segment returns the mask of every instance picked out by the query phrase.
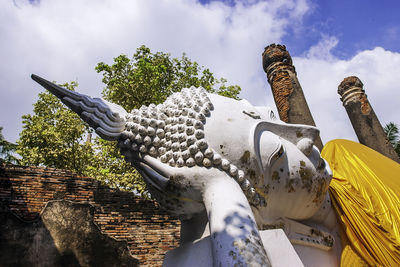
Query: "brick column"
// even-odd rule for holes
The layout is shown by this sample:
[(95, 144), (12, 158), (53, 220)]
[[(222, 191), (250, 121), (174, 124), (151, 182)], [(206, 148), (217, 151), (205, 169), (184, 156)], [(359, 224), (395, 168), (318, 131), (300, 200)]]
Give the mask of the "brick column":
[(338, 87), (338, 92), (349, 117), (356, 134), (360, 143), (373, 149), (391, 159), (400, 163), (400, 159), (395, 151), (393, 147), (387, 139), (382, 127), (374, 111), (371, 106), (363, 89), (363, 84), (359, 78), (355, 76), (350, 76), (343, 80)]
[[(273, 95), (278, 111), (280, 119), (288, 123), (305, 124), (315, 126), (315, 124), (304, 95), (303, 91), (297, 78), (297, 74), (292, 63), (292, 58), (284, 45), (272, 44), (265, 48), (262, 56), (263, 62), (263, 68), (267, 75), (268, 81), (271, 87)], [(319, 135), (315, 141), (315, 144), (321, 151), (323, 146), (322, 142)]]

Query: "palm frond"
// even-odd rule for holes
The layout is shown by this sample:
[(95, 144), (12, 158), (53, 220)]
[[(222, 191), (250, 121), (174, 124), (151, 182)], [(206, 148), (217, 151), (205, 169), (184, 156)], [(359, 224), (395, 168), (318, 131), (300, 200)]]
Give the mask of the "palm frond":
[(386, 135), (388, 140), (394, 145), (399, 141), (399, 135), (398, 137), (399, 132), (399, 128), (398, 127), (395, 123), (391, 122), (390, 122), (384, 126), (384, 131)]
[(389, 122), (389, 123), (385, 125), (384, 130), (388, 140), (393, 146), (398, 155), (400, 156), (400, 145), (399, 128), (395, 123), (391, 122)]

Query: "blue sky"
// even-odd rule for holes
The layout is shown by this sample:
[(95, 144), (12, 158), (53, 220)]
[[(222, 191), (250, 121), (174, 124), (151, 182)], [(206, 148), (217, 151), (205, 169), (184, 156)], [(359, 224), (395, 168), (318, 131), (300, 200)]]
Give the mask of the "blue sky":
[[(370, 0), (325, 0), (317, 1), (313, 0), (308, 2), (310, 6), (310, 10), (303, 18), (303, 27), (291, 28), (283, 38), (282, 42), (289, 48), (292, 56), (301, 56), (324, 35), (331, 36), (335, 36), (341, 40), (336, 47), (331, 51), (333, 55), (341, 59), (347, 59), (353, 56), (360, 51), (374, 48), (380, 46), (392, 51), (400, 52), (400, 1), (396, 0), (386, 0), (382, 1)], [(232, 6), (238, 3), (246, 2), (251, 3), (256, 1), (212, 0), (200, 0), (200, 3), (206, 5), (212, 2), (222, 2)]]
[(295, 34), (290, 33), (283, 38), (283, 42), (290, 48), (292, 54), (296, 56), (300, 56), (314, 43), (321, 38), (321, 35), (335, 36), (340, 40), (337, 46), (332, 50), (332, 54), (342, 59), (347, 59), (354, 56), (358, 52), (363, 50), (372, 49), (379, 46), (392, 51), (400, 52), (400, 20), (399, 16), (400, 6), (400, 1), (394, 0), (384, 1), (362, 0), (347, 0), (333, 1), (323, 0), (323, 1), (311, 1), (312, 10), (304, 18), (304, 26), (300, 33)]
[(272, 43), (285, 44), (292, 56), (300, 82), (324, 142), (337, 138), (357, 140), (349, 120), (336, 92), (338, 84), (347, 76), (356, 75), (362, 80), (369, 99), (382, 124), (392, 121), (400, 125), (398, 108), (400, 76), (400, 22), (399, 18), (400, 1), (342, 0), (333, 1), (297, 0), (236, 1), (180, 0), (105, 0), (101, 1), (61, 0), (5, 0), (0, 2), (0, 59), (0, 126), (4, 127), (3, 134), (7, 140), (16, 141), (22, 128), (21, 116), (32, 112), (32, 105), (36, 100), (37, 94), (43, 90), (30, 79), (31, 72), (58, 82), (78, 81), (78, 91), (93, 96), (100, 96), (103, 87), (101, 74), (95, 72), (94, 67), (100, 62), (112, 63), (113, 58), (121, 54), (132, 55), (139, 46), (144, 44), (154, 51), (170, 52), (176, 58), (184, 52), (193, 60), (209, 68), (218, 77), (224, 77), (232, 84), (239, 84), (242, 88), (241, 97), (256, 105), (266, 105), (275, 108), (270, 88), (261, 66), (261, 54), (264, 47)]

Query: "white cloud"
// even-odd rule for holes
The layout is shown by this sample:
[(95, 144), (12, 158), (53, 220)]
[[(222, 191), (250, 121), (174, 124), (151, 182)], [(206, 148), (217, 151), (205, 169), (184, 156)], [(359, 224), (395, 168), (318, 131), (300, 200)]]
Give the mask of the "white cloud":
[[(321, 130), (321, 136), (324, 142), (338, 138), (357, 140), (349, 119), (337, 92), (337, 88), (341, 81), (346, 77), (355, 75), (363, 82), (366, 93), (370, 102), (382, 125), (392, 121), (400, 125), (398, 107), (398, 101), (400, 98), (400, 90), (398, 90), (398, 84), (400, 84), (400, 77), (397, 73), (400, 68), (400, 53), (391, 52), (379, 47), (372, 50), (368, 50), (360, 52), (355, 56), (348, 60), (340, 60), (336, 58), (329, 52), (331, 48), (327, 44), (324, 48), (321, 44), (309, 49), (313, 52), (308, 54), (309, 57), (298, 58), (294, 58), (294, 63), (301, 83), (309, 105), (317, 125)], [(321, 47), (319, 52), (315, 47)], [(335, 40), (335, 38), (328, 38), (328, 40)]]
[(317, 58), (321, 60), (328, 61), (333, 60), (334, 58), (331, 53), (331, 50), (336, 47), (339, 41), (336, 37), (332, 36), (323, 36), (321, 40), (315, 45), (311, 47), (310, 48), (306, 54), (307, 59), (308, 58)]
[(218, 76), (227, 78), (230, 83), (242, 85), (243, 96), (255, 104), (273, 104), (270, 91), (261, 67), (261, 54), (265, 45), (280, 41), (287, 27), (291, 27), (293, 21), (300, 22), (309, 7), (306, 0), (282, 0), (237, 2), (233, 7), (220, 2), (212, 2), (204, 6), (193, 0), (165, 0), (127, 1), (119, 0), (85, 1), (43, 0), (33, 5), (23, 0), (18, 1), (0, 1), (0, 35), (3, 40), (0, 44), (0, 57), (4, 63), (0, 65), (0, 111), (3, 115), (0, 120), (6, 139), (15, 141), (21, 128), (21, 115), (31, 112), (35, 97), (41, 89), (30, 78), (31, 73), (60, 82), (75, 80), (79, 82), (79, 92), (99, 96), (102, 88), (101, 75), (94, 71), (95, 66), (100, 60), (111, 64), (112, 58), (122, 53), (132, 55), (137, 47), (143, 44), (147, 45), (154, 51), (170, 52), (174, 56), (180, 56), (184, 51), (192, 59), (209, 68)]
[[(100, 1), (60, 0), (43, 0), (32, 6), (25, 1), (19, 0), (15, 6), (12, 1), (0, 1), (0, 57), (2, 61), (0, 68), (0, 126), (4, 126), (5, 139), (15, 141), (21, 128), (21, 115), (30, 113), (37, 94), (43, 89), (30, 79), (30, 73), (61, 82), (76, 80), (80, 83), (78, 91), (98, 97), (103, 87), (100, 76), (93, 69), (100, 60), (112, 64), (112, 58), (122, 53), (132, 55), (138, 46), (145, 44), (155, 51), (171, 52), (173, 56), (179, 56), (185, 51), (191, 59), (209, 68), (219, 77), (226, 77), (230, 83), (241, 85), (243, 90), (241, 96), (256, 105), (274, 105), (270, 89), (261, 66), (261, 56), (264, 46), (281, 40), (291, 26), (294, 33), (302, 24), (302, 20), (310, 7), (306, 0), (281, 0), (237, 2), (233, 7), (217, 1), (203, 6), (194, 0), (150, 0), (142, 1), (104, 0)], [(400, 77), (396, 72), (400, 67), (400, 55), (380, 48), (359, 53), (349, 60), (338, 60), (331, 53), (339, 39), (326, 36), (303, 56), (294, 58), (294, 63), (308, 102), (324, 141), (336, 138), (356, 139), (348, 118), (336, 92), (338, 84), (347, 76), (356, 75), (362, 80), (371, 103), (382, 123), (393, 121), (400, 124), (396, 110), (400, 92), (396, 87), (400, 82)]]

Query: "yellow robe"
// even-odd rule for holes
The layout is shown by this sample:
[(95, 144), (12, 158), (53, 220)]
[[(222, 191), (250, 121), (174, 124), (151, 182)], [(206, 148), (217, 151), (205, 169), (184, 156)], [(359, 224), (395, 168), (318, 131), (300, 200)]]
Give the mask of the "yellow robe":
[(333, 173), (333, 179), (330, 185), (330, 191), (333, 204), (345, 234), (341, 266), (360, 266), (364, 265), (377, 266), (400, 266), (400, 164), (367, 147), (355, 142), (347, 140), (333, 140), (326, 144), (320, 155), (328, 161)]

